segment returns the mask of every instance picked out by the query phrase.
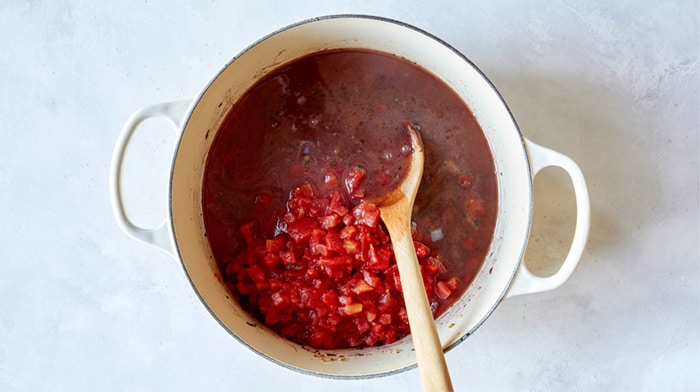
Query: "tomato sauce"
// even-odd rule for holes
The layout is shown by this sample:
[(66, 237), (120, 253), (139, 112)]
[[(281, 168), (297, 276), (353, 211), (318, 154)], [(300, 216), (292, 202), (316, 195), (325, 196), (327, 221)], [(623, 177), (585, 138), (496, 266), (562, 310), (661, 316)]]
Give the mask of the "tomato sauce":
[(409, 333), (398, 274), (390, 240), (375, 205), (364, 200), (390, 192), (402, 179), (412, 152), (406, 128), (408, 123), (421, 132), (425, 150), (425, 166), (412, 217), (414, 242), (434, 316), (439, 316), (465, 291), (483, 262), (494, 232), (497, 204), (495, 169), (488, 144), (470, 110), (447, 85), (421, 68), (397, 57), (368, 50), (331, 50), (303, 57), (270, 73), (245, 93), (227, 116), (212, 145), (206, 164), (203, 194), (204, 220), (210, 245), (227, 284), (245, 309), (285, 337), (302, 344), (325, 349), (379, 345), (394, 342)]

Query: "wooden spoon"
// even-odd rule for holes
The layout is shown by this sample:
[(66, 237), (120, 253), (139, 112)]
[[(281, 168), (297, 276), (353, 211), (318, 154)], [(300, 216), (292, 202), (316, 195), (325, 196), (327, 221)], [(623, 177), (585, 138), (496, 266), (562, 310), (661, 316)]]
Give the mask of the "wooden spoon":
[(400, 184), (393, 191), (377, 199), (369, 200), (379, 207), (381, 217), (390, 235), (398, 267), (411, 333), (413, 339), (422, 386), (424, 391), (453, 391), (450, 377), (424, 285), (411, 234), (411, 215), (416, 194), (422, 177), (424, 161), (424, 151), (421, 137), (409, 123), (407, 126), (413, 151), (407, 174)]

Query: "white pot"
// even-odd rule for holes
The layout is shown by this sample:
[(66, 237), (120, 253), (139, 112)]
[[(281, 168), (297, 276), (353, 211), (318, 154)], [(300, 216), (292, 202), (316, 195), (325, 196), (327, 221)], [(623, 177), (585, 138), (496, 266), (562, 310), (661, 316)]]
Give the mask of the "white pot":
[[(579, 168), (571, 159), (523, 138), (507, 106), (492, 84), (466, 57), (434, 36), (406, 24), (381, 18), (353, 15), (324, 17), (296, 24), (269, 35), (248, 48), (224, 67), (196, 99), (148, 106), (136, 112), (126, 123), (116, 144), (110, 174), (112, 204), (117, 221), (125, 232), (135, 238), (158, 247), (180, 260), (193, 287), (212, 315), (239, 341), (272, 361), (303, 372), (336, 377), (366, 377), (391, 374), (416, 365), (410, 336), (390, 345), (374, 348), (331, 350), (308, 349), (280, 337), (241, 309), (224, 285), (205, 234), (201, 201), (203, 172), (210, 146), (226, 114), (239, 97), (260, 78), (281, 65), (310, 53), (335, 48), (365, 48), (391, 53), (415, 62), (442, 79), (455, 90), (472, 110), (486, 136), (494, 158), (498, 181), (498, 216), (491, 248), (480, 272), (461, 299), (435, 322), (445, 351), (453, 348), (477, 329), (503, 299), (511, 296), (554, 289), (567, 280), (577, 265), (586, 243), (589, 225), (589, 203), (585, 180)], [(122, 159), (130, 138), (142, 121), (151, 117), (164, 117), (181, 132), (172, 163), (169, 197), (169, 216), (159, 227), (148, 229), (135, 226), (124, 211), (120, 181)], [(522, 261), (528, 240), (533, 202), (532, 179), (541, 169), (548, 166), (560, 166), (571, 176), (576, 197), (577, 222), (570, 250), (557, 273), (548, 277), (533, 276)]]

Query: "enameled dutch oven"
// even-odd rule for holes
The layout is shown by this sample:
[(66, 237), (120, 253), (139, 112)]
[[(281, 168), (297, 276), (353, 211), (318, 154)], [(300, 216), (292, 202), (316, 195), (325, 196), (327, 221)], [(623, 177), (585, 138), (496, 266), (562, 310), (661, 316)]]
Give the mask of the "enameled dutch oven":
[[(111, 199), (117, 222), (125, 232), (135, 238), (158, 247), (180, 260), (194, 289), (212, 315), (241, 343), (278, 364), (307, 373), (341, 378), (368, 377), (390, 374), (413, 367), (416, 363), (410, 336), (390, 345), (363, 349), (318, 350), (304, 347), (280, 337), (241, 309), (225, 286), (205, 235), (201, 198), (204, 165), (215, 135), (230, 108), (251, 85), (277, 67), (312, 52), (341, 48), (366, 48), (394, 54), (418, 64), (446, 82), (470, 107), (485, 133), (494, 159), (498, 181), (498, 216), (492, 244), (481, 270), (467, 291), (436, 323), (444, 350), (452, 349), (476, 330), (505, 297), (554, 289), (569, 278), (579, 261), (587, 239), (589, 224), (589, 203), (585, 180), (578, 166), (569, 158), (523, 138), (507, 106), (492, 84), (464, 55), (432, 35), (401, 22), (368, 16), (340, 15), (308, 20), (277, 31), (249, 47), (227, 64), (196, 99), (148, 106), (138, 111), (127, 121), (116, 143), (110, 173)], [(143, 120), (152, 117), (165, 117), (180, 133), (170, 172), (169, 213), (166, 220), (156, 228), (140, 228), (125, 214), (120, 179), (123, 157), (131, 137)], [(533, 202), (533, 177), (546, 166), (562, 167), (571, 177), (576, 198), (577, 220), (571, 247), (558, 272), (548, 277), (534, 276), (522, 262), (529, 235)]]

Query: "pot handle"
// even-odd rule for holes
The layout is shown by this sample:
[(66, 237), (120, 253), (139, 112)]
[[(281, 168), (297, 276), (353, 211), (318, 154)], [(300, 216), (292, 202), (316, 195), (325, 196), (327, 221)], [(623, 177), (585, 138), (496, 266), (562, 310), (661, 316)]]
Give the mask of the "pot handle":
[(164, 219), (162, 223), (152, 228), (143, 228), (133, 223), (127, 214), (124, 207), (121, 179), (121, 175), (124, 155), (134, 133), (141, 123), (147, 119), (155, 117), (161, 117), (167, 120), (179, 133), (182, 129), (185, 119), (193, 100), (182, 100), (184, 101), (170, 102), (150, 105), (142, 108), (133, 113), (121, 130), (114, 149), (110, 167), (110, 175), (109, 182), (111, 203), (115, 218), (120, 228), (131, 237), (156, 247), (171, 255), (175, 254), (173, 243), (170, 237), (169, 218)]
[(547, 291), (558, 287), (568, 280), (578, 264), (582, 255), (587, 241), (590, 224), (590, 205), (586, 182), (582, 172), (576, 163), (568, 157), (560, 153), (544, 147), (526, 139), (525, 144), (528, 152), (531, 169), (531, 174), (533, 178), (545, 167), (556, 166), (565, 170), (571, 178), (575, 194), (577, 214), (574, 234), (568, 254), (557, 272), (551, 276), (545, 277), (538, 276), (532, 273), (522, 261), (507, 294), (506, 298), (519, 295)]

